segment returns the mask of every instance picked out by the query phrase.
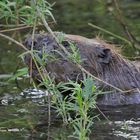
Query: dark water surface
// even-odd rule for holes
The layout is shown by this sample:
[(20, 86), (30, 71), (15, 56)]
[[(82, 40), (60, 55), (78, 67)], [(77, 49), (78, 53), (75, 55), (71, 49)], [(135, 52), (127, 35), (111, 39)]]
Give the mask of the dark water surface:
[[(7, 78), (19, 68), (24, 66), (22, 62), (18, 56), (21, 54), (22, 50), (17, 47), (6, 40), (0, 39), (0, 140), (22, 140), (29, 139), (36, 140), (46, 140), (50, 138), (52, 140), (75, 140), (69, 137), (73, 132), (71, 129), (63, 125), (60, 118), (56, 114), (53, 110), (52, 112), (51, 119), (51, 125), (52, 126), (48, 127), (48, 114), (46, 93), (34, 89), (30, 89), (30, 86), (26, 77), (19, 79), (15, 82), (7, 82)], [(96, 29), (89, 26), (88, 23), (92, 23), (112, 32), (120, 36), (127, 38), (122, 27), (116, 19), (113, 14), (114, 10), (112, 0), (105, 0), (107, 1), (99, 0), (58, 0), (55, 5), (53, 9), (53, 13), (57, 21), (57, 25), (51, 27), (54, 30), (62, 31), (66, 33), (82, 35), (88, 37), (93, 37), (100, 36), (100, 37), (117, 44), (123, 44), (123, 48), (128, 45), (123, 42)], [(93, 126), (91, 135), (90, 140), (140, 140), (140, 106), (123, 106), (125, 107), (112, 108), (108, 109), (104, 108), (105, 115), (109, 118), (110, 122), (109, 122), (104, 119), (100, 121), (95, 120), (95, 124)], [(124, 19), (129, 29), (136, 39), (140, 41), (140, 0), (121, 0), (120, 2), (123, 13)], [(125, 49), (125, 55), (130, 57), (134, 56), (138, 56), (132, 48), (127, 48), (129, 49)], [(27, 31), (30, 33), (31, 29)], [(53, 0), (49, 1), (53, 3)]]

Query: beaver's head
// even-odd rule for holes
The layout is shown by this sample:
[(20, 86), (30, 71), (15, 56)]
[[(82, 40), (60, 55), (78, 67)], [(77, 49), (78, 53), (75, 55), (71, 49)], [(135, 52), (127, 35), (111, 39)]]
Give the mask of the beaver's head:
[[(32, 42), (32, 37), (31, 36), (26, 39), (24, 43), (27, 48), (31, 50), (32, 43), (33, 42), (33, 50), (37, 50), (37, 54), (39, 57), (44, 59), (46, 64), (45, 65), (46, 69), (51, 76), (55, 77), (56, 81), (66, 81), (69, 79), (74, 80), (78, 79), (81, 80), (82, 78), (82, 73), (81, 71), (72, 61), (68, 60), (67, 56), (60, 47), (53, 37), (49, 34), (42, 35), (36, 34), (33, 41)], [(96, 76), (101, 76), (103, 70), (102, 66), (110, 65), (109, 64), (112, 60), (112, 53), (109, 47), (107, 47), (102, 43), (96, 40), (86, 38), (81, 36), (75, 35), (63, 35), (62, 38), (62, 44), (70, 53), (72, 52), (70, 48), (70, 43), (73, 43), (79, 52), (81, 59), (81, 65), (87, 70)], [(25, 56), (25, 61), (29, 66), (29, 56)], [(36, 76), (37, 71), (36, 69), (33, 69), (33, 74), (34, 72)], [(56, 36), (60, 38), (59, 33), (55, 33)], [(42, 57), (46, 56), (46, 58)]]
[[(123, 57), (116, 53), (112, 47), (112, 45), (107, 44), (103, 41), (99, 40), (89, 39), (81, 36), (73, 35), (64, 35), (61, 39), (63, 45), (71, 54), (72, 52), (70, 48), (70, 43), (73, 43), (79, 52), (81, 59), (81, 65), (89, 72), (93, 75), (106, 82), (122, 90), (132, 91), (133, 94), (125, 94), (119, 93), (113, 90), (113, 92), (105, 94), (97, 100), (98, 105), (110, 105), (112, 106), (117, 105), (136, 104), (140, 103), (140, 91), (139, 93), (140, 87), (140, 72), (137, 66), (127, 60), (123, 59)], [(83, 74), (77, 65), (70, 60), (55, 40), (50, 34), (41, 35), (37, 34), (32, 41), (32, 37), (29, 37), (25, 40), (24, 44), (29, 50), (33, 47), (34, 52), (36, 57), (39, 61), (38, 62), (39, 66), (41, 67), (39, 60), (43, 60), (43, 64), (45, 67), (51, 78), (55, 78), (56, 84), (62, 81), (75, 80), (73, 81), (79, 80), (80, 82), (83, 78)], [(25, 55), (25, 61), (28, 67), (32, 66), (32, 75), (34, 79), (41, 80), (40, 76), (34, 63), (30, 66), (31, 55)], [(95, 84), (106, 91), (110, 90), (110, 86), (108, 86), (102, 82), (96, 81), (95, 80)], [(56, 37), (60, 37), (58, 33), (56, 33)], [(131, 89), (138, 89), (136, 91)], [(44, 69), (42, 72), (44, 73)]]

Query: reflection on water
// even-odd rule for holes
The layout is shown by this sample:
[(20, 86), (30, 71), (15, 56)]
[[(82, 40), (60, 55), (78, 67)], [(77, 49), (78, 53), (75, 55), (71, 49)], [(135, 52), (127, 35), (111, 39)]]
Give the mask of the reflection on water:
[[(33, 140), (50, 138), (52, 140), (65, 140), (69, 139), (70, 140), (74, 140), (74, 138), (68, 136), (73, 134), (72, 128), (67, 126), (63, 125), (61, 117), (57, 115), (55, 109), (51, 108), (51, 125), (48, 129), (48, 108), (47, 97), (48, 95), (46, 91), (39, 90), (35, 89), (26, 90), (15, 96), (11, 95), (5, 95), (1, 97), (1, 101), (0, 106), (1, 110), (0, 115), (0, 137), (2, 134), (4, 140), (10, 138), (12, 133), (14, 136), (12, 140), (19, 137), (25, 139), (25, 137), (28, 139), (33, 139)], [(140, 136), (140, 105), (134, 105), (136, 106), (130, 105), (132, 106), (127, 106), (112, 108), (102, 108), (103, 113), (107, 116), (110, 121), (105, 120), (100, 114), (101, 121), (95, 120), (90, 138), (94, 138), (97, 140), (105, 140), (103, 139), (112, 140), (123, 140), (130, 139), (135, 140), (139, 140)], [(97, 111), (93, 113), (99, 114), (99, 112)]]
[[(48, 120), (47, 97), (47, 93), (39, 90), (34, 89), (30, 89), (26, 90), (29, 86), (27, 81), (22, 80), (17, 82), (6, 82), (8, 81), (4, 78), (8, 78), (11, 73), (15, 72), (17, 68), (21, 66), (18, 56), (21, 52), (14, 44), (8, 45), (8, 41), (0, 39), (1, 43), (0, 44), (0, 140), (31, 139), (35, 140), (44, 139), (48, 137), (53, 140), (73, 140), (73, 138), (69, 137), (73, 133), (72, 129), (63, 125), (59, 116), (58, 117), (56, 113), (52, 108), (51, 121), (51, 126), (52, 127), (48, 128)], [(126, 38), (126, 36), (122, 28), (116, 19), (113, 14), (114, 10), (112, 3), (112, 0), (101, 1), (99, 0), (58, 0), (55, 5), (53, 12), (58, 24), (54, 28), (54, 30), (58, 30), (67, 33), (85, 35), (83, 36), (92, 37), (99, 36), (112, 41), (115, 43), (123, 43), (118, 40), (104, 33), (99, 33), (99, 31), (90, 27), (87, 23), (93, 23), (110, 31)], [(93, 126), (92, 132), (90, 138), (90, 139), (101, 140), (136, 140), (140, 139), (140, 106), (123, 106), (125, 107), (111, 108), (103, 108), (104, 114), (112, 121), (108, 122), (103, 119), (99, 122), (98, 120)], [(139, 0), (121, 0), (120, 3), (123, 10), (123, 14), (126, 22), (130, 30), (136, 38), (138, 40), (140, 40), (140, 17), (140, 4)], [(127, 55), (131, 56), (135, 55), (131, 49), (127, 49)], [(53, 2), (53, 0), (49, 0)]]

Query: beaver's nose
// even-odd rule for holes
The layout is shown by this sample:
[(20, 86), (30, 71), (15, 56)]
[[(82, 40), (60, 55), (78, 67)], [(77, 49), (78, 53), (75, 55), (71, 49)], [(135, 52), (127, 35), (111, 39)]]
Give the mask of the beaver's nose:
[(31, 49), (32, 43), (33, 42), (33, 46), (36, 46), (37, 42), (35, 39), (34, 42), (31, 37), (29, 38), (28, 38), (22, 43), (29, 49)]

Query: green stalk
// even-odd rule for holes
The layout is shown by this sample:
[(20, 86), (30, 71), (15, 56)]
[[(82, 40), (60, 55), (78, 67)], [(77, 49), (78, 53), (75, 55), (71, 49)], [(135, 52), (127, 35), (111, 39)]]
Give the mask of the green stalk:
[(128, 40), (122, 37), (111, 32), (105, 29), (95, 25), (91, 23), (88, 23), (88, 25), (99, 30), (104, 32), (110, 35), (115, 37), (116, 38), (125, 42), (130, 45), (132, 45), (132, 43)]

